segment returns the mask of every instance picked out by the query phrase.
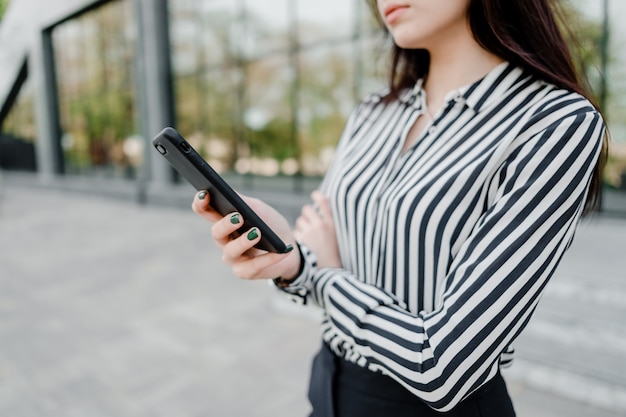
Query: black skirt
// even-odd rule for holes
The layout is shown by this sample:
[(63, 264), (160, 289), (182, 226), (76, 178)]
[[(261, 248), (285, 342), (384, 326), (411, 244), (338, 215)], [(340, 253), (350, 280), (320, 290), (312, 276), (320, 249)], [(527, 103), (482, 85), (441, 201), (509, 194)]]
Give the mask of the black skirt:
[(402, 417), (406, 416), (417, 417), (515, 417), (515, 412), (505, 382), (499, 373), (482, 387), (460, 403), (451, 411), (443, 413), (435, 411), (392, 379), (380, 373), (375, 373), (337, 357), (325, 343), (313, 361), (309, 390), (309, 397), (313, 410), (309, 417)]

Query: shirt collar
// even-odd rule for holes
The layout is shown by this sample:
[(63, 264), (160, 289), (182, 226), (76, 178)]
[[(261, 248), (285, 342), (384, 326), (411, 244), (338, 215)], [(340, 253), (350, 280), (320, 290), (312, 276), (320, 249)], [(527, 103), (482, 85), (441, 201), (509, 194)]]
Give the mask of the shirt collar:
[[(477, 113), (487, 108), (497, 100), (503, 97), (507, 91), (514, 87), (521, 80), (523, 74), (523, 70), (507, 62), (503, 62), (493, 69), (482, 78), (475, 82), (450, 92), (446, 95), (445, 104), (451, 101), (462, 102), (469, 108)], [(420, 109), (424, 104), (425, 93), (422, 87), (424, 80), (420, 78), (412, 89), (407, 89), (399, 95), (400, 101), (413, 106)]]
[(422, 108), (423, 102), (423, 98), (425, 93), (422, 87), (424, 78), (418, 79), (413, 88), (410, 89), (408, 88), (402, 91), (399, 96), (399, 100), (407, 105), (411, 105), (418, 109)]

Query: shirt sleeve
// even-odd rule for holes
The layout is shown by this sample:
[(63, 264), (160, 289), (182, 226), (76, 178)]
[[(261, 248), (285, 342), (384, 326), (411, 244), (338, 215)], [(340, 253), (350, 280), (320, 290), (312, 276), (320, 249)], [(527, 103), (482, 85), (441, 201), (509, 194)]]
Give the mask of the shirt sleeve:
[(605, 126), (600, 114), (587, 108), (547, 124), (545, 120), (526, 129), (524, 140), (514, 146), (489, 184), (488, 207), (455, 257), (447, 275), (442, 302), (433, 312), (408, 313), (394, 296), (377, 287), (365, 284), (350, 272), (342, 269), (310, 268), (308, 277), (296, 286), (303, 295), (324, 309), (327, 318), (323, 337), (333, 348), (362, 365), (386, 373), (437, 411), (448, 411), (495, 375), (500, 354), (509, 346), (527, 324), (548, 281), (572, 239), (576, 225), (582, 213), (591, 178), (599, 156)]

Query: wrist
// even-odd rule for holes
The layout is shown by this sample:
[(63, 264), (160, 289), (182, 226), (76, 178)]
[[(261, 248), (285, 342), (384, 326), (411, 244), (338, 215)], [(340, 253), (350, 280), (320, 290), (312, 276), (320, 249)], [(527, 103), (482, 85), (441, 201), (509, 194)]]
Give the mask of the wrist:
[(297, 253), (293, 252), (290, 256), (294, 260), (291, 262), (292, 266), (289, 269), (283, 276), (273, 279), (274, 283), (278, 286), (282, 288), (289, 286), (293, 281), (301, 275), (304, 268), (304, 258), (299, 246), (296, 243), (295, 249), (297, 249)]

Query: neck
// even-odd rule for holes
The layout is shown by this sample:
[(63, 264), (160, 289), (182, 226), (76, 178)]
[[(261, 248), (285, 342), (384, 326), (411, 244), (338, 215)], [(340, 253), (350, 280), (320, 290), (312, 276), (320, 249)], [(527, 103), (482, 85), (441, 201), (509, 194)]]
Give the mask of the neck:
[[(430, 58), (430, 65), (428, 75), (424, 87), (428, 100), (428, 106), (435, 112), (442, 106), (446, 95), (450, 92), (480, 79), (504, 60), (482, 48), (469, 32), (457, 37), (452, 41), (442, 42), (434, 48), (429, 48)], [(469, 27), (465, 30), (470, 31)]]

